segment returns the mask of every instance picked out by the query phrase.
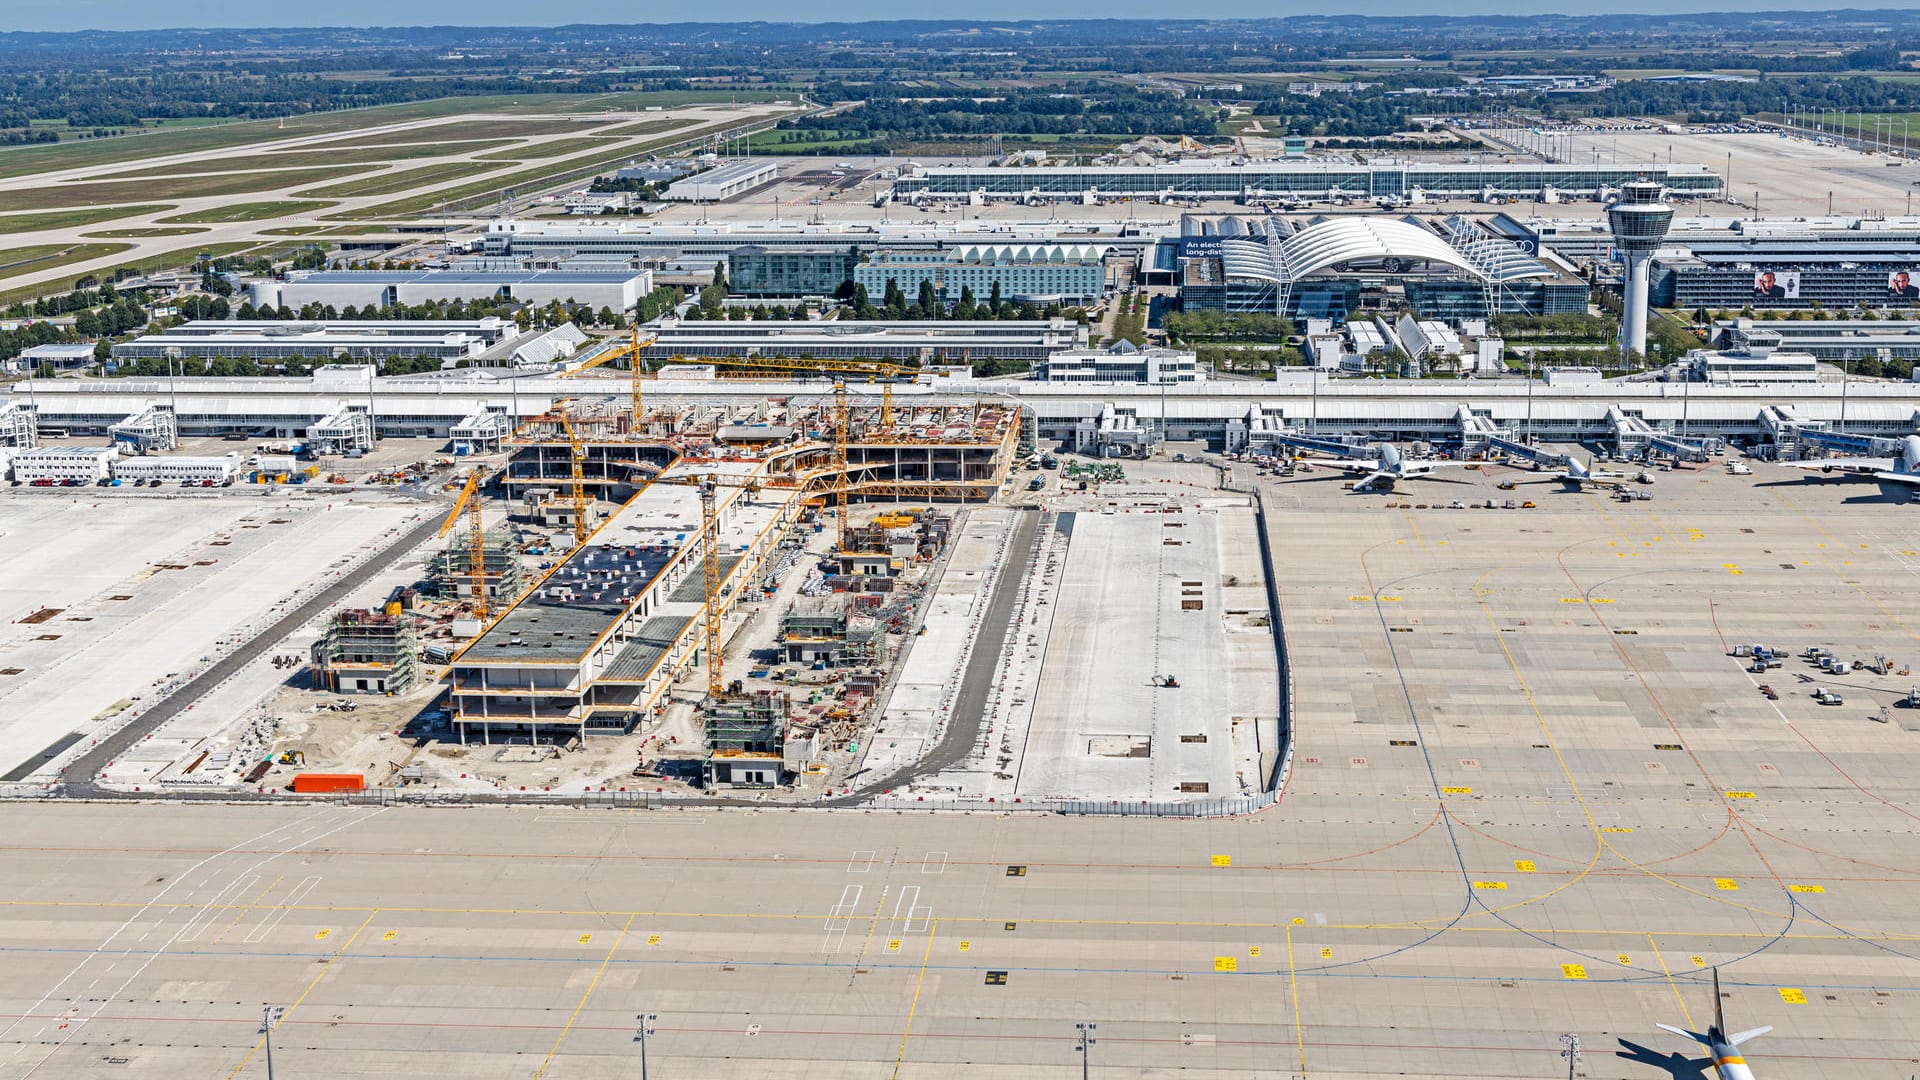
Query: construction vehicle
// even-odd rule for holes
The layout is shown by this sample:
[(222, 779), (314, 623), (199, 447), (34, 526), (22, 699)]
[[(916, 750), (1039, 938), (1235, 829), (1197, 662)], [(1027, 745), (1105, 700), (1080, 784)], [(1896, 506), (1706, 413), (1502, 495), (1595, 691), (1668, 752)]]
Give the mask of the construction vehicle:
[(484, 568), (485, 558), (482, 522), (481, 500), (478, 493), (486, 475), (486, 467), (477, 465), (471, 472), (451, 511), (436, 536), (444, 538), (465, 510), (469, 518), (470, 535), (469, 542), (471, 604), (475, 617), (484, 620), (488, 614)]
[(1170, 674), (1163, 676), (1155, 676), (1153, 680), (1153, 685), (1158, 688), (1180, 688), (1180, 684), (1175, 676)]
[(281, 765), (295, 765), (304, 766), (306, 762), (306, 756), (302, 750), (288, 750), (283, 752), (278, 756), (277, 763)]

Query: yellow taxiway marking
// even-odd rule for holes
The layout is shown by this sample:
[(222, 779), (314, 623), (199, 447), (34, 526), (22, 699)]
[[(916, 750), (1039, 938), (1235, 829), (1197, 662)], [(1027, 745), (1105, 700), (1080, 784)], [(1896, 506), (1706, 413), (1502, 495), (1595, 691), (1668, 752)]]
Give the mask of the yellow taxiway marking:
[[(930, 958), (939, 923), (937, 919), (929, 923), (926, 947), (916, 980), (915, 988), (908, 1015), (904, 1024), (901, 1044), (892, 1075), (897, 1080), (902, 1067), (912, 1025), (917, 1013), (917, 1006), (923, 990), (926, 971)], [(968, 943), (962, 942), (963, 952), (968, 947)]]
[(1248, 954), (1250, 958), (1259, 958), (1262, 954), (1262, 947), (1258, 945), (1253, 945), (1248, 947)]
[(1795, 893), (1824, 893), (1824, 887), (1816, 884), (1791, 884), (1789, 890)]
[(1215, 956), (1213, 960), (1213, 968), (1215, 972), (1224, 973), (1237, 972), (1237, 958), (1232, 956)]
[(1778, 989), (1779, 995), (1784, 1003), (1794, 1005), (1805, 1004), (1807, 999), (1803, 990), (1796, 988), (1783, 987)]
[(1226, 854), (1215, 854), (1211, 856), (1210, 862), (1211, 866), (1219, 868), (1231, 867), (1231, 856)]
[(542, 1080), (562, 1045), (591, 997), (597, 988), (613, 958), (627, 934), (634, 920), (634, 916), (629, 916), (614, 943), (610, 946), (582, 995), (543, 1061), (533, 1074), (533, 1080)]
[(393, 941), (397, 936), (398, 931), (389, 930), (383, 934), (382, 939), (384, 941)]
[(1740, 887), (1736, 880), (1728, 878), (1714, 878), (1714, 885), (1717, 891), (1737, 891)]
[[(329, 960), (312, 979), (301, 993), (281, 1014), (276, 1023), (282, 1022), (302, 1005), (326, 975), (336, 969), (340, 959), (379, 914), (381, 909), (374, 909), (368, 913), (362, 924), (334, 951)], [(258, 1040), (228, 1075), (228, 1080), (232, 1080), (242, 1072), (264, 1045), (265, 1039)]]
[(1537, 866), (1533, 860), (1514, 860), (1514, 866), (1516, 871), (1525, 872), (1534, 872)]
[(1589, 977), (1583, 964), (1570, 963), (1561, 965), (1561, 970), (1565, 978), (1573, 980), (1584, 980)]
[(1443, 794), (1462, 794), (1469, 795), (1473, 793), (1473, 789), (1468, 786), (1446, 786), (1442, 788)]
[[(1289, 974), (1289, 987), (1293, 1008), (1301, 1076), (1305, 1077), (1307, 1073), (1304, 1035), (1298, 991), (1291, 932), (1289, 927), (1286, 940)], [(1322, 949), (1322, 956), (1330, 955), (1330, 950)]]
[(1503, 881), (1477, 881), (1473, 883), (1473, 888), (1481, 890), (1491, 890), (1502, 891), (1507, 889), (1507, 883)]
[[(1684, 996), (1681, 992), (1659, 948), (1653, 934), (1649, 932), (1646, 937), (1664, 976), (1677, 1001), (1689, 1027), (1694, 1025)], [(1705, 963), (1701, 958), (1695, 956), (1695, 959)]]

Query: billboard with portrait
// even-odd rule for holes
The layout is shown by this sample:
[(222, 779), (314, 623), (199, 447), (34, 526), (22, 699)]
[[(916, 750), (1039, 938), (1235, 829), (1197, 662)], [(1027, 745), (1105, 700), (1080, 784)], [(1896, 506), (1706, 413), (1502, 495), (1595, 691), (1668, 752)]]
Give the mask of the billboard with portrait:
[(1920, 300), (1920, 269), (1897, 269), (1889, 273), (1887, 287), (1889, 299), (1909, 301)]
[(1800, 274), (1796, 271), (1759, 270), (1755, 273), (1753, 288), (1755, 299), (1779, 301), (1784, 300), (1797, 300), (1800, 295)]

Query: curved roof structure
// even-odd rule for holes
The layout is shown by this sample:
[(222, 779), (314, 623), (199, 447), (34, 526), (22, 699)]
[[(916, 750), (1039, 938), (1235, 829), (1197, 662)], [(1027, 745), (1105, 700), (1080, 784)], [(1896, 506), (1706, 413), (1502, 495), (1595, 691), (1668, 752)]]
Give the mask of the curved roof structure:
[(1467, 257), (1432, 231), (1394, 218), (1345, 216), (1329, 218), (1299, 231), (1279, 245), (1277, 255), (1287, 279), (1298, 280), (1329, 267), (1352, 260), (1397, 257), (1419, 259), (1451, 266), (1483, 281), (1487, 275)]

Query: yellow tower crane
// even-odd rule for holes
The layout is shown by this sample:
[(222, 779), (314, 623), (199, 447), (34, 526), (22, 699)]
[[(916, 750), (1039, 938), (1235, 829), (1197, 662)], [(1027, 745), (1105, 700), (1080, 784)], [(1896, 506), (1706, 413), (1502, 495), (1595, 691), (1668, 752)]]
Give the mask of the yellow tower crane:
[(836, 553), (843, 555), (847, 552), (849, 478), (847, 474), (848, 408), (848, 394), (844, 381), (836, 380), (834, 384), (832, 464), (836, 478)]
[(721, 623), (717, 494), (720, 487), (739, 487), (750, 497), (760, 489), (759, 479), (741, 480), (714, 473), (671, 477), (653, 477), (647, 482), (694, 487), (698, 490), (701, 509), (702, 566), (704, 581), (703, 646), (707, 661), (709, 702), (716, 703), (725, 698), (725, 686), (721, 646)]
[(585, 544), (590, 529), (587, 521), (589, 502), (585, 493), (584, 480), (585, 450), (565, 411), (556, 410), (559, 423), (569, 443), (570, 460), (571, 499), (573, 519), (573, 532), (576, 548)]
[(475, 465), (452, 509), (437, 535), (444, 538), (465, 510), (469, 519), (471, 534), (469, 540), (471, 604), (476, 617), (484, 620), (488, 614), (485, 580), (485, 562), (480, 489), (486, 473), (485, 466)]

